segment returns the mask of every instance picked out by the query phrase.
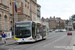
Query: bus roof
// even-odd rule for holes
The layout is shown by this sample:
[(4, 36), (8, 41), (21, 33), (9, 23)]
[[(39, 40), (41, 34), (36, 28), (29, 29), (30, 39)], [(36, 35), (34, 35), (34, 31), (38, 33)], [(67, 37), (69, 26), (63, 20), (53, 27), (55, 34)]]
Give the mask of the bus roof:
[(19, 21), (21, 22), (14, 22), (16, 23), (20, 23), (29, 22), (33, 23), (32, 22), (38, 23), (42, 23), (40, 24), (45, 25), (47, 24), (37, 21)]
[(19, 23), (30, 22), (34, 22), (32, 21), (21, 21), (20, 22), (16, 22), (14, 23)]
[(19, 21), (21, 22), (14, 22), (16, 23), (20, 23), (29, 22), (33, 23), (32, 22), (38, 23), (42, 23), (38, 21)]

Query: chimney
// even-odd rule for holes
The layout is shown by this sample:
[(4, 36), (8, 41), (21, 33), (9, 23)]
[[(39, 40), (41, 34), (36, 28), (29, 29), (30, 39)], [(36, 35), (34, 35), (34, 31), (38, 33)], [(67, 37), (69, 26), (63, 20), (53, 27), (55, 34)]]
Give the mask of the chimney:
[(50, 15), (50, 20), (52, 18)]
[(47, 17), (46, 19), (48, 19)]
[(48, 18), (45, 19), (48, 21)]
[(55, 19), (55, 16), (54, 17)]

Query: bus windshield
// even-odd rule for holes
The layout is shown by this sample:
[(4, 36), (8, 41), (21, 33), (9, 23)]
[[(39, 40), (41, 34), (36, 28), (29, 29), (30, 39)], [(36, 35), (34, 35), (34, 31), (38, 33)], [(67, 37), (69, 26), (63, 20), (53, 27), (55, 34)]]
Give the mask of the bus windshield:
[(16, 24), (15, 27), (15, 32), (16, 38), (26, 38), (31, 36), (31, 27), (29, 23), (23, 23), (25, 24), (21, 23), (23, 24), (19, 23), (21, 24)]

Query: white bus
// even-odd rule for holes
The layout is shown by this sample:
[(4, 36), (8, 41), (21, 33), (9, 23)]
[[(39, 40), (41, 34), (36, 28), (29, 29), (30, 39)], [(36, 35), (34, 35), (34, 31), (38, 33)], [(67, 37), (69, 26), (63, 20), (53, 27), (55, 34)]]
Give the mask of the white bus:
[(45, 25), (40, 22), (26, 21), (22, 21), (24, 22), (16, 22), (14, 25), (14, 32), (15, 36), (14, 39), (16, 43), (25, 42), (34, 42), (39, 40), (46, 39), (47, 34), (47, 30), (46, 25)]

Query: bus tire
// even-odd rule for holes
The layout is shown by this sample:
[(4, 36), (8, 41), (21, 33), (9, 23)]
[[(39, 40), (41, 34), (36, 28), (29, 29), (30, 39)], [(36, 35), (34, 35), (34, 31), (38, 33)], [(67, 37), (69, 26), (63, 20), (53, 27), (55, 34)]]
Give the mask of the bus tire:
[(46, 40), (46, 38), (42, 39), (45, 40)]

